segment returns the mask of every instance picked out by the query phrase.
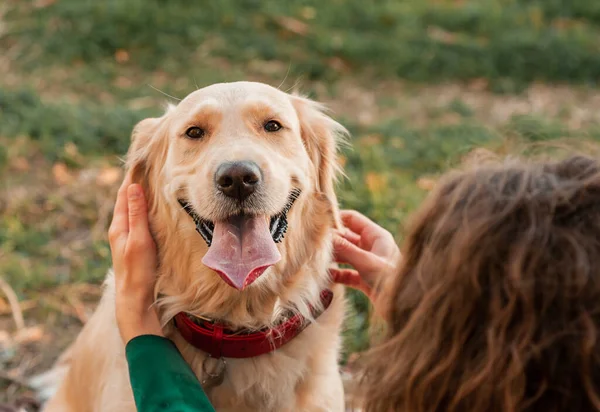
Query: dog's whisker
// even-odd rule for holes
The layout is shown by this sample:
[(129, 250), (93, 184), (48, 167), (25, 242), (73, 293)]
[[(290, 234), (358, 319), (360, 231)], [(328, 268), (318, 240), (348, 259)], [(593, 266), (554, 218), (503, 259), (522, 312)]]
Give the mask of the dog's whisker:
[(284, 91), (289, 94), (290, 90), (296, 89), (300, 83), (303, 76), (301, 74), (296, 80), (292, 86), (286, 90)]
[(284, 84), (287, 79), (290, 72), (291, 67), (292, 63), (290, 60), (286, 74), (284, 78), (277, 88), (279, 91), (281, 87)]
[(181, 101), (182, 99), (175, 97), (164, 92), (155, 87), (150, 84), (148, 84), (146, 85), (158, 92), (168, 97), (178, 101)]

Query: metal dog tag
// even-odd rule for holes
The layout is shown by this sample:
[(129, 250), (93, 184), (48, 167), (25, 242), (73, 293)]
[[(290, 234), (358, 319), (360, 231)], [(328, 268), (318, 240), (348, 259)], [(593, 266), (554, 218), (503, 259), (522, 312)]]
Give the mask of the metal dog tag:
[(202, 369), (204, 374), (204, 378), (201, 383), (204, 388), (207, 389), (218, 386), (224, 381), (225, 373), (227, 365), (225, 359), (221, 358), (216, 359), (209, 355), (204, 361), (202, 365)]

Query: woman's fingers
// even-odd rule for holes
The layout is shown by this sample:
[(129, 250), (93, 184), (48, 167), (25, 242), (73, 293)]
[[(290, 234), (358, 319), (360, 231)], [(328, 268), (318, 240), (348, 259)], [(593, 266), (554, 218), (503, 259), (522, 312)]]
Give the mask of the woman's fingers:
[(349, 229), (346, 228), (341, 230), (336, 230), (335, 233), (336, 234), (344, 238), (350, 242), (358, 246), (361, 240), (361, 236), (356, 233), (353, 232)]
[(113, 250), (118, 242), (123, 239), (126, 239), (129, 230), (128, 213), (128, 208), (127, 189), (129, 185), (128, 182), (129, 178), (126, 177), (118, 192), (113, 213), (113, 218), (108, 233), (110, 243)]
[(361, 291), (367, 295), (370, 296), (372, 288), (365, 282), (363, 280), (359, 272), (353, 269), (348, 269), (330, 268), (329, 271), (332, 278), (335, 283), (343, 284), (344, 285)]
[(347, 240), (343, 237), (336, 235), (333, 241), (335, 260), (340, 263), (347, 263), (354, 267), (364, 278), (365, 282), (371, 283), (377, 280), (370, 278), (375, 274), (380, 273), (382, 269), (386, 266), (384, 261), (380, 258), (372, 253), (363, 249)]
[(371, 249), (374, 243), (379, 239), (391, 240), (394, 243), (393, 236), (388, 231), (357, 211), (351, 210), (343, 210), (341, 213), (341, 217), (344, 224), (351, 231), (359, 235), (363, 243), (363, 247), (367, 249)]
[(127, 193), (128, 203), (128, 222), (129, 228), (128, 249), (144, 249), (149, 247), (153, 241), (149, 229), (147, 205), (142, 188), (139, 184), (133, 184), (128, 187)]

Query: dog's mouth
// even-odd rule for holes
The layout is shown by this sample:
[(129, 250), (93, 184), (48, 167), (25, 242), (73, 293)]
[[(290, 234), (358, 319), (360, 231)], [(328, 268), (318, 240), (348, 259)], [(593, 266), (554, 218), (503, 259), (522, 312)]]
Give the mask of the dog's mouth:
[(190, 203), (182, 199), (178, 199), (179, 203), (193, 220), (196, 226), (196, 230), (202, 237), (209, 247), (208, 251), (201, 262), (219, 274), (226, 283), (235, 288), (241, 290), (256, 280), (269, 267), (278, 262), (282, 258), (275, 244), (282, 242), (288, 227), (287, 216), (293, 204), (300, 194), (300, 189), (293, 189), (284, 208), (278, 213), (272, 216), (241, 213), (227, 218), (221, 221), (212, 222), (199, 216), (195, 211)]

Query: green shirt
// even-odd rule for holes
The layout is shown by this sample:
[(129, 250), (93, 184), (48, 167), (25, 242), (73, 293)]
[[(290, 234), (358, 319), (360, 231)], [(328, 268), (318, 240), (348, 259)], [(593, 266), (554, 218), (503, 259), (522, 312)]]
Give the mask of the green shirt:
[(214, 412), (214, 409), (210, 403), (198, 380), (173, 343), (166, 338), (153, 335), (141, 335), (130, 340), (126, 346), (126, 356), (129, 367), (130, 380), (137, 409), (140, 412), (152, 412), (156, 411), (169, 412)]

